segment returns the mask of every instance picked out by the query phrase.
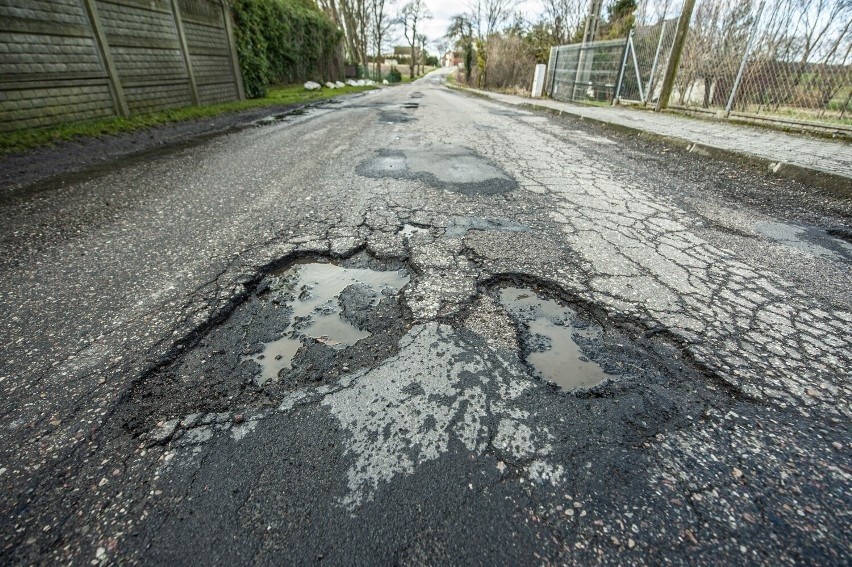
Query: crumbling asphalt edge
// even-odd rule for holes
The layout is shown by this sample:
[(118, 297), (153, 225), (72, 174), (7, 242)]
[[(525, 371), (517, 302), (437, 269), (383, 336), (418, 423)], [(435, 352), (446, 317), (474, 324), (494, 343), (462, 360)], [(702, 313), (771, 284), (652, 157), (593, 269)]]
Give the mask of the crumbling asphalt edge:
[[(618, 132), (637, 136), (679, 148), (684, 148), (689, 152), (703, 156), (756, 168), (777, 176), (815, 186), (842, 198), (852, 198), (852, 179), (845, 176), (806, 166), (783, 161), (775, 161), (749, 153), (741, 152), (693, 141), (686, 138), (658, 134), (639, 128), (587, 116), (567, 110), (558, 110), (530, 102), (519, 105), (522, 108), (562, 116), (570, 116), (579, 120), (587, 121)], [(476, 96), (487, 98), (495, 102), (499, 102), (489, 92), (445, 83), (446, 87)]]

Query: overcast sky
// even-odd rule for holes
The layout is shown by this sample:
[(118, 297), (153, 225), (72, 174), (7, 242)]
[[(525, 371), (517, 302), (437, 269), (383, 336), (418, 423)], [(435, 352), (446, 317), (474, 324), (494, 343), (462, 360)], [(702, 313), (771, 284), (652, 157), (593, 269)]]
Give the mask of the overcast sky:
[[(468, 3), (464, 0), (425, 0), (433, 18), (424, 22), (422, 28), (430, 42), (431, 50), (435, 49), (435, 42), (441, 39), (445, 34), (452, 17), (468, 11)], [(527, 18), (535, 18), (540, 14), (542, 9), (540, 0), (525, 0), (519, 4), (517, 10), (524, 14)], [(401, 29), (396, 30), (397, 38), (396, 44), (405, 44)], [(403, 6), (406, 0), (396, 0), (394, 8), (397, 10)]]

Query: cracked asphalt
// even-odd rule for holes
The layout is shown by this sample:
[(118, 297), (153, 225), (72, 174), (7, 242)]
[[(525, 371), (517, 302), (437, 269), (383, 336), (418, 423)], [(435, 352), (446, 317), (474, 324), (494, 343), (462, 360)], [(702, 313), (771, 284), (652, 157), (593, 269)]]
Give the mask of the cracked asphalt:
[[(0, 201), (0, 340), (4, 346), (0, 374), (0, 546), (3, 564), (509, 564), (848, 564), (850, 560), (850, 373), (852, 358), (852, 203), (810, 187), (563, 117), (535, 113), (450, 91), (435, 73), (418, 82), (316, 106), (307, 112), (70, 175), (5, 189)], [(310, 323), (293, 316), (297, 297), (276, 276), (297, 262), (332, 262), (347, 270), (395, 271), (405, 287), (378, 292), (353, 284), (334, 298), (340, 318), (367, 337), (350, 346), (304, 335), (290, 366), (266, 382), (258, 380), (264, 345)], [(567, 391), (537, 376), (533, 356), (551, 344), (532, 328), (565, 325), (565, 312), (595, 333), (573, 335), (584, 362), (597, 364), (608, 377), (596, 386)], [(505, 304), (506, 289), (535, 298), (533, 310)]]

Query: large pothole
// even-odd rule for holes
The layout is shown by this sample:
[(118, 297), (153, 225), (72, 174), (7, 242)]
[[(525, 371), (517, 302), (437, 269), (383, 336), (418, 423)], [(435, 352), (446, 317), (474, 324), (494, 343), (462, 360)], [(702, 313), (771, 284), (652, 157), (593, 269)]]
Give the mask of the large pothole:
[(593, 318), (578, 308), (574, 308), (549, 296), (540, 289), (503, 285), (492, 290), (494, 298), (514, 323), (517, 329), (522, 357), (534, 375), (567, 391), (592, 388), (609, 379), (625, 373), (623, 365), (611, 354), (604, 336), (604, 328)]
[(604, 309), (573, 297), (564, 290), (552, 283), (521, 275), (506, 275), (494, 277), (482, 284), (484, 312), (469, 315), (467, 325), (480, 334), (501, 335), (500, 329), (509, 324), (515, 337), (497, 337), (496, 345), (506, 348), (517, 349), (531, 376), (560, 390), (582, 396), (608, 396), (669, 386), (670, 381), (703, 374), (686, 350), (664, 329), (648, 327), (640, 322), (619, 316), (614, 318)]
[(402, 262), (381, 262), (362, 252), (352, 257), (335, 263), (325, 258), (300, 259), (271, 272), (261, 280), (252, 294), (235, 308), (225, 321), (215, 326), (175, 360), (148, 373), (134, 388), (128, 401), (122, 407), (124, 423), (132, 430), (141, 431), (158, 422), (191, 414), (229, 411), (236, 407), (267, 407), (276, 405), (289, 391), (308, 385), (334, 381), (342, 374), (376, 366), (397, 351), (399, 339), (408, 331), (410, 317), (400, 296), (410, 277)]
[(389, 178), (419, 180), (433, 187), (448, 190), (467, 195), (479, 195), (494, 196), (512, 191), (518, 187), (518, 183), (497, 165), (467, 148), (449, 145), (435, 145), (424, 147), (410, 148), (395, 150), (380, 150), (377, 155), (359, 164), (355, 171), (360, 175), (373, 178)]
[(597, 360), (602, 348), (602, 327), (580, 316), (578, 312), (551, 299), (542, 298), (532, 290), (514, 287), (506, 287), (499, 290), (499, 302), (506, 310), (525, 330), (524, 350), (526, 362), (530, 365), (538, 377), (554, 383), (565, 390), (594, 387), (618, 373), (619, 369), (607, 359)]
[(274, 302), (284, 305), (291, 313), (291, 323), (280, 338), (264, 343), (262, 352), (246, 356), (258, 364), (260, 371), (255, 380), (260, 387), (271, 380), (277, 381), (282, 370), (292, 369), (293, 359), (299, 350), (314, 341), (341, 351), (372, 335), (369, 318), (382, 297), (395, 297), (410, 279), (405, 270), (383, 271), (366, 268), (347, 268), (333, 263), (303, 261), (271, 274), (268, 291)]

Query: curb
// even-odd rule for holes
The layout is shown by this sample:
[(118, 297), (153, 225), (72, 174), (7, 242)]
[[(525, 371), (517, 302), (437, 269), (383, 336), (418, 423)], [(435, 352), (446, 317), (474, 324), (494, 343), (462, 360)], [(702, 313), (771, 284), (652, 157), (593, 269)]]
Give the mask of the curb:
[[(591, 118), (569, 110), (553, 108), (531, 103), (522, 103), (517, 106), (560, 116), (565, 115), (595, 124), (614, 131), (633, 135), (681, 148), (685, 148), (688, 152), (711, 158), (754, 167), (780, 177), (811, 185), (825, 190), (837, 196), (847, 198), (852, 197), (852, 178), (818, 169), (788, 162), (775, 161), (752, 154), (709, 145), (684, 138), (653, 133), (640, 128), (616, 123), (597, 118)], [(451, 88), (491, 100), (497, 102), (501, 102), (485, 92), (455, 85)]]
[(558, 110), (532, 103), (524, 103), (519, 106), (560, 115), (566, 115), (596, 124), (609, 129), (646, 138), (682, 148), (686, 148), (688, 152), (711, 158), (754, 167), (774, 175), (824, 189), (839, 197), (852, 197), (852, 179), (841, 175), (789, 162), (775, 161), (756, 155), (718, 147), (678, 137), (657, 134), (635, 127), (614, 123), (600, 119), (586, 117), (578, 113), (573, 113), (569, 110)]

